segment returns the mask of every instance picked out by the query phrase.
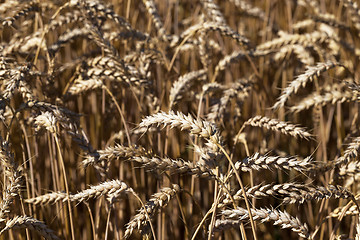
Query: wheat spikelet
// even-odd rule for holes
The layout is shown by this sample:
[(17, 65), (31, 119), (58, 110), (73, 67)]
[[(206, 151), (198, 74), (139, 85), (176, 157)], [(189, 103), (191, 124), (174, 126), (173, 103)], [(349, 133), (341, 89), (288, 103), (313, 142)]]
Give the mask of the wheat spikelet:
[(22, 2), (16, 1), (7, 1), (0, 4), (0, 13), (5, 15), (5, 13), (14, 9)]
[(95, 1), (93, 0), (91, 1), (85, 1), (85, 3), (87, 7), (92, 13), (92, 15), (99, 17), (104, 17), (112, 20), (129, 31), (134, 31), (129, 23), (122, 17), (115, 13), (113, 9), (110, 7), (108, 7), (99, 1)]
[(226, 22), (224, 17), (220, 10), (219, 6), (213, 1), (215, 0), (201, 0), (201, 3), (204, 9), (205, 14), (207, 15), (210, 21), (216, 22), (220, 24), (226, 25)]
[(15, 197), (18, 196), (20, 189), (22, 185), (22, 174), (17, 164), (14, 160), (14, 155), (10, 151), (9, 147), (8, 142), (4, 141), (0, 136), (0, 160), (4, 170), (5, 176), (9, 179), (9, 183), (7, 184), (6, 188), (3, 192), (3, 196), (2, 200), (0, 204), (0, 222), (5, 221), (5, 218), (10, 211), (10, 207), (13, 202)]
[[(70, 196), (70, 200), (73, 201), (79, 202), (86, 201), (91, 198), (97, 198), (104, 195), (108, 194), (112, 194), (112, 193), (121, 191), (122, 192), (127, 192), (131, 193), (134, 191), (127, 184), (119, 180), (110, 180), (112, 181), (107, 181), (99, 184), (99, 185), (92, 186), (88, 189), (82, 191), (76, 194)], [(62, 201), (67, 201), (67, 198)]]
[(266, 15), (265, 16), (265, 12), (261, 9), (257, 7), (252, 6), (251, 4), (243, 0), (230, 0), (230, 2), (234, 3), (236, 7), (237, 7), (245, 14), (252, 17), (258, 18), (262, 20), (264, 20)]
[(56, 133), (56, 125), (57, 121), (54, 115), (50, 112), (47, 112), (43, 113), (43, 111), (41, 114), (36, 117), (34, 122), (36, 131), (38, 131), (42, 128), (44, 128), (48, 131), (52, 133)]
[(341, 0), (341, 1), (348, 10), (349, 10), (350, 14), (350, 19), (353, 25), (358, 32), (359, 34), (360, 30), (360, 10), (358, 6), (358, 3), (354, 1), (350, 0)]
[(299, 32), (301, 30), (308, 28), (313, 28), (315, 25), (315, 23), (313, 19), (306, 19), (299, 21), (293, 24), (292, 27), (293, 30)]
[(11, 17), (9, 17), (5, 18), (3, 22), (2, 21), (2, 25), (6, 25), (10, 26), (14, 24), (13, 23), (21, 17), (23, 16), (27, 16), (30, 12), (39, 11), (39, 7), (38, 3), (34, 2), (30, 2), (29, 4), (25, 4), (20, 11), (19, 11)]
[(31, 100), (33, 95), (25, 83), (25, 81), (29, 74), (30, 68), (29, 66), (14, 66), (9, 69), (2, 71), (1, 78), (5, 79), (4, 80), (3, 84), (2, 93), (1, 92), (2, 97), (8, 100), (11, 99), (16, 89), (20, 92), (25, 100), (26, 101)]
[[(136, 229), (141, 230), (147, 221), (152, 221), (150, 220), (152, 219), (147, 219), (147, 215), (151, 218), (151, 217), (155, 216), (158, 211), (166, 206), (171, 199), (180, 191), (180, 187), (178, 185), (174, 184), (171, 188), (166, 187), (161, 189), (160, 192), (154, 194), (146, 204), (145, 209), (143, 208), (140, 209), (138, 214), (133, 217), (131, 221), (127, 224), (125, 233), (124, 237), (127, 238), (131, 236), (132, 232)], [(148, 213), (146, 214), (145, 215), (145, 211)]]
[[(360, 240), (360, 223), (359, 221), (356, 226), (356, 233), (355, 240)], [(360, 218), (358, 215), (358, 222), (360, 219)]]
[(67, 194), (64, 192), (54, 192), (46, 194), (34, 198), (26, 199), (25, 202), (28, 203), (36, 205), (42, 204), (41, 205), (53, 204), (57, 202), (61, 201), (67, 198)]
[(277, 102), (273, 105), (273, 109), (277, 109), (284, 106), (286, 101), (290, 96), (291, 94), (296, 93), (300, 87), (304, 87), (307, 83), (312, 81), (320, 76), (323, 72), (328, 71), (328, 70), (337, 66), (343, 66), (339, 63), (329, 61), (324, 63), (319, 63), (318, 62), (316, 66), (308, 66), (304, 74), (302, 74), (296, 77), (283, 91)]
[(108, 56), (102, 57), (104, 56), (100, 56), (94, 58), (87, 61), (88, 69), (86, 69), (85, 75), (90, 79), (96, 79), (100, 78), (105, 77), (111, 80), (116, 81), (125, 82), (131, 85), (133, 84), (139, 86), (143, 85), (148, 84), (148, 80), (139, 72), (139, 70), (129, 64), (127, 64), (122, 61), (115, 60), (113, 57)]
[(2, 50), (2, 55), (5, 56), (16, 53), (25, 55), (27, 54), (31, 54), (31, 51), (39, 46), (40, 46), (42, 50), (46, 51), (46, 40), (43, 40), (40, 32), (36, 32), (32, 34), (23, 38), (18, 39), (14, 38), (13, 41)]
[(59, 36), (58, 40), (55, 43), (48, 47), (48, 51), (49, 51), (51, 55), (55, 55), (55, 53), (59, 51), (64, 45), (72, 41), (77, 38), (86, 37), (86, 38), (90, 36), (90, 31), (85, 27), (81, 28), (76, 28), (69, 30), (63, 34)]
[(255, 154), (242, 160), (236, 162), (235, 165), (236, 169), (240, 171), (250, 171), (251, 169), (255, 170), (268, 169), (284, 169), (289, 170), (293, 169), (302, 172), (307, 172), (313, 168), (313, 164), (310, 157), (303, 159), (299, 159), (293, 156), (285, 157), (276, 156), (260, 155), (259, 153), (255, 153)]
[(211, 62), (210, 54), (209, 53), (210, 49), (208, 45), (206, 37), (207, 37), (207, 33), (205, 32), (200, 32), (198, 35), (198, 45), (197, 45), (200, 58), (200, 60), (204, 69), (209, 69)]
[(273, 52), (274, 51), (269, 50), (261, 51), (255, 50), (257, 51), (245, 51), (241, 50), (239, 51), (235, 51), (228, 55), (227, 55), (220, 60), (216, 66), (214, 75), (217, 76), (220, 71), (224, 71), (231, 63), (234, 63), (243, 59), (247, 56), (255, 58), (265, 56)]
[(190, 35), (194, 34), (195, 33), (205, 31), (205, 32), (214, 31), (219, 32), (221, 35), (229, 37), (235, 40), (240, 44), (246, 46), (248, 46), (250, 42), (247, 38), (241, 35), (237, 32), (231, 29), (229, 26), (225, 25), (220, 25), (219, 23), (215, 22), (203, 22), (205, 23), (200, 23), (192, 26), (183, 32), (178, 39), (175, 39), (176, 41), (172, 43), (172, 46), (176, 45), (181, 42)]
[(300, 62), (305, 65), (313, 65), (314, 63), (314, 59), (306, 48), (300, 45), (296, 44), (292, 45), (288, 45), (281, 47), (279, 51), (274, 55), (273, 59), (277, 62), (285, 61), (289, 59), (292, 55), (296, 55), (297, 59), (299, 59)]
[(211, 145), (210, 147), (201, 147), (195, 144), (193, 147), (194, 147), (194, 152), (198, 154), (199, 156), (199, 161), (198, 159), (197, 165), (203, 166), (206, 168), (215, 169), (218, 164), (218, 163), (222, 161), (224, 157), (224, 154), (216, 151), (214, 151), (211, 149)]
[(4, 228), (0, 231), (0, 235), (1, 235), (6, 231), (10, 230), (11, 229), (22, 229), (24, 228), (32, 230), (37, 232), (43, 237), (46, 239), (51, 240), (61, 240), (54, 233), (54, 231), (48, 228), (48, 226), (44, 223), (43, 222), (31, 217), (27, 216), (17, 216), (12, 219), (6, 222), (6, 224)]
[(207, 70), (203, 69), (201, 70), (193, 71), (179, 77), (177, 81), (173, 83), (173, 85), (171, 89), (170, 90), (170, 96), (169, 98), (170, 102), (170, 106), (169, 108), (171, 109), (173, 105), (177, 103), (178, 101), (182, 99), (182, 94), (184, 93), (194, 84), (195, 80), (199, 79), (203, 79), (206, 75), (206, 71)]
[(44, 111), (44, 112), (48, 111), (52, 113), (56, 117), (60, 120), (64, 118), (64, 117), (68, 117), (69, 119), (73, 119), (75, 120), (81, 116), (80, 114), (70, 111), (69, 109), (46, 102), (35, 100), (31, 101), (31, 100), (27, 102), (26, 103), (25, 107), (40, 111)]
[[(337, 218), (341, 216), (341, 215), (346, 216), (350, 216), (357, 215), (359, 214), (359, 210), (356, 205), (353, 205), (348, 208), (346, 206), (337, 208), (328, 215), (328, 217)], [(344, 213), (343, 212), (345, 208), (347, 208)]]
[(6, 188), (3, 192), (3, 196), (2, 200), (0, 204), (0, 222), (3, 222), (10, 211), (10, 206), (11, 206), (13, 202), (15, 197), (19, 195), (19, 190), (21, 189), (22, 185), (23, 178), (20, 171), (17, 171), (19, 172), (14, 173), (12, 177), (9, 177), (9, 183)]
[(232, 98), (236, 98), (238, 101), (242, 102), (249, 94), (249, 92), (252, 86), (252, 84), (245, 80), (239, 80), (223, 92), (223, 96), (220, 98), (219, 102), (210, 107), (210, 112), (207, 116), (207, 118), (210, 122), (214, 122), (219, 119), (225, 119), (225, 111), (226, 113), (228, 103), (230, 102)]
[[(343, 162), (338, 162), (339, 166), (340, 166), (338, 174), (341, 177), (349, 176), (353, 176), (360, 172), (360, 162), (351, 161), (346, 164), (341, 163)], [(340, 159), (345, 161), (348, 159), (344, 158), (346, 159)], [(353, 151), (350, 152), (354, 153)], [(348, 158), (350, 156), (349, 154)]]
[[(263, 208), (259, 209), (251, 208), (251, 214), (254, 220), (258, 220), (262, 222), (274, 221), (274, 225), (279, 225), (283, 228), (291, 228), (291, 230), (299, 234), (299, 236), (305, 238), (309, 237), (308, 228), (306, 224), (302, 224), (299, 219), (291, 216), (287, 212), (273, 209)], [(238, 226), (242, 222), (249, 220), (249, 213), (246, 209), (238, 207), (237, 209), (225, 210), (222, 211), (221, 214), (225, 219), (225, 221), (218, 219), (216, 220), (215, 225), (214, 231), (218, 231), (223, 230), (225, 226), (224, 224), (228, 224), (227, 220), (234, 220), (238, 221)], [(234, 224), (234, 222), (231, 222), (231, 228)]]
[(201, 93), (203, 96), (211, 92), (218, 92), (222, 91), (226, 89), (226, 86), (223, 85), (216, 82), (212, 82), (214, 83), (207, 83), (202, 86), (202, 93)]
[(56, 18), (52, 19), (48, 25), (49, 30), (55, 30), (55, 29), (60, 27), (71, 23), (78, 22), (82, 21), (84, 18), (82, 14), (79, 10), (74, 9), (70, 12), (67, 12), (62, 15), (58, 15)]
[(349, 145), (346, 150), (345, 150), (343, 155), (336, 160), (335, 165), (338, 166), (345, 164), (346, 164), (351, 160), (349, 159), (355, 158), (358, 156), (358, 152), (360, 147), (360, 137), (356, 137)]
[(166, 41), (171, 40), (166, 36), (166, 32), (164, 28), (162, 20), (161, 20), (154, 2), (153, 0), (143, 0), (144, 5), (145, 5), (147, 10), (151, 17), (157, 30), (159, 36), (162, 40)]
[(247, 125), (258, 127), (262, 127), (273, 131), (278, 131), (286, 135), (290, 135), (296, 137), (307, 139), (311, 138), (312, 135), (309, 133), (303, 128), (297, 126), (293, 124), (286, 122), (280, 121), (276, 119), (271, 119), (267, 117), (260, 116), (256, 116), (254, 117), (249, 119), (244, 123), (245, 127)]
[(339, 28), (347, 30), (349, 30), (349, 27), (344, 23), (337, 20), (335, 15), (327, 13), (322, 13), (320, 14), (319, 14), (312, 16), (312, 20), (313, 18), (315, 22), (317, 22), (324, 23), (332, 27)]
[(74, 82), (74, 83), (69, 89), (67, 93), (71, 95), (76, 95), (89, 91), (101, 88), (103, 87), (103, 81), (96, 79), (90, 79), (86, 80), (76, 79)]

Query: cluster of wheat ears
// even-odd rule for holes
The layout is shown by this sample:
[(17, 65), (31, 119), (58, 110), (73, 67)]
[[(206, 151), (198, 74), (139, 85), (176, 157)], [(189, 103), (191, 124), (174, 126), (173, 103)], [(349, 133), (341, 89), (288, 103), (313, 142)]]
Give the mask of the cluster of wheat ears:
[(360, 195), (360, 162), (358, 157), (360, 149), (359, 113), (360, 87), (360, 8), (356, 0), (264, 0), (260, 1), (240, 0), (187, 0), (183, 1), (145, 0), (102, 1), (98, 0), (44, 1), (5, 0), (0, 2), (0, 168), (2, 196), (0, 200), (0, 239), (122, 239), (126, 238), (181, 239), (277, 239), (295, 238), (312, 239), (360, 239), (359, 205)]

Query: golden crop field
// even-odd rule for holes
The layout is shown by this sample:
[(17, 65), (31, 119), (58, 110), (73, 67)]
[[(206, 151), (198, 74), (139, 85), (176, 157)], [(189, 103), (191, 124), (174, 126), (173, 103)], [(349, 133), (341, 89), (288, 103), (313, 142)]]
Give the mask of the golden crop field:
[(124, 0), (102, 1), (98, 0), (40, 1), (4, 0), (0, 4), (0, 186), (2, 193), (0, 201), (0, 239), (67, 239), (71, 240), (150, 239), (164, 240), (187, 239), (353, 239), (360, 240), (359, 204), (360, 196), (360, 127), (359, 105), (360, 95), (360, 6), (356, 0), (197, 0)]

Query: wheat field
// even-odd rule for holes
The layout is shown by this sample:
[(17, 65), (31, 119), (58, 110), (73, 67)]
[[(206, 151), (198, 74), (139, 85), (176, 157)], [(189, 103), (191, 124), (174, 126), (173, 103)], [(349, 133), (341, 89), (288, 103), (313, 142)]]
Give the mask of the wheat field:
[(360, 158), (359, 102), (360, 98), (360, 6), (355, 0), (229, 0), (225, 1), (207, 0), (144, 0), (102, 1), (98, 0), (44, 1), (5, 0), (0, 2), (0, 171), (2, 196), (0, 200), (0, 239), (95, 239), (322, 239), (360, 239)]

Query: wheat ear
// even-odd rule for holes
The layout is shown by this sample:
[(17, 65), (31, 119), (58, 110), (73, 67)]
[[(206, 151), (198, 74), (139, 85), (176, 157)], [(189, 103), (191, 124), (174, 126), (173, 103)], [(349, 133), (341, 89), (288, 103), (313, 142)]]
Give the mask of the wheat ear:
[(277, 102), (273, 105), (273, 109), (277, 109), (284, 106), (286, 101), (290, 96), (292, 94), (297, 92), (301, 86), (304, 87), (307, 83), (312, 81), (317, 78), (324, 72), (328, 71), (328, 70), (337, 66), (343, 66), (339, 63), (337, 62), (327, 61), (329, 62), (321, 63), (317, 63), (317, 65), (313, 66), (308, 66), (304, 74), (302, 74), (296, 77), (283, 91)]
[[(133, 232), (136, 228), (140, 230), (145, 225), (147, 221), (151, 221), (151, 219), (147, 219), (147, 215), (151, 218), (152, 217), (161, 209), (166, 206), (171, 199), (180, 191), (180, 187), (178, 185), (174, 184), (171, 188), (166, 187), (161, 189), (159, 193), (155, 193), (145, 205), (145, 208), (141, 208), (138, 214), (134, 216), (130, 222), (127, 225), (124, 237), (126, 238), (130, 237)], [(145, 214), (146, 211), (147, 214)]]
[[(339, 186), (329, 185), (327, 187), (317, 186), (311, 186), (302, 184), (292, 183), (284, 183), (282, 184), (260, 184), (250, 188), (246, 189), (246, 195), (250, 198), (254, 198), (259, 199), (269, 197), (273, 197), (277, 199), (281, 199), (284, 204), (304, 203), (305, 201), (326, 199), (333, 198), (340, 198), (347, 199), (352, 197), (352, 194), (347, 190)], [(235, 200), (242, 200), (244, 196), (241, 189), (231, 197)], [(222, 207), (231, 204), (231, 200), (230, 196), (226, 195), (226, 198), (217, 207)]]
[[(233, 220), (237, 221), (237, 226), (239, 226), (241, 222), (248, 221), (250, 214), (252, 215), (254, 220), (260, 220), (261, 222), (274, 221), (274, 225), (279, 225), (283, 228), (291, 228), (291, 230), (299, 234), (299, 236), (306, 238), (310, 236), (309, 235), (308, 228), (306, 224), (302, 224), (299, 219), (292, 216), (287, 213), (288, 212), (272, 209), (264, 208), (258, 209), (252, 208), (250, 213), (244, 208), (238, 207), (237, 209), (225, 210), (221, 211), (221, 216), (225, 218), (225, 220), (217, 219), (215, 225), (214, 231), (220, 231), (224, 229), (229, 224), (229, 220)], [(230, 221), (231, 225), (230, 227), (234, 226), (235, 221)]]
[[(88, 189), (82, 191), (76, 194), (69, 195), (70, 201), (81, 202), (86, 201), (92, 198), (98, 198), (104, 195), (113, 196), (117, 196), (121, 193), (133, 193), (133, 189), (124, 182), (119, 180), (113, 180), (107, 181), (101, 183), (97, 185), (92, 186)], [(26, 199), (24, 202), (36, 205), (42, 204), (41, 205), (51, 204), (55, 203), (59, 201), (63, 201), (64, 202), (68, 200), (67, 194), (62, 192), (52, 192), (54, 193), (45, 194), (34, 198)]]
[(278, 131), (286, 135), (290, 135), (296, 137), (298, 137), (303, 138), (307, 140), (313, 136), (309, 133), (303, 128), (297, 126), (291, 123), (280, 121), (276, 119), (272, 119), (267, 117), (259, 116), (255, 116), (255, 117), (248, 119), (244, 124), (244, 126), (248, 125), (256, 127), (261, 127), (269, 129), (273, 131)]
[(293, 169), (302, 172), (306, 172), (313, 169), (314, 165), (311, 160), (311, 156), (304, 159), (299, 159), (293, 156), (285, 157), (276, 156), (260, 155), (259, 153), (255, 153), (255, 154), (242, 160), (243, 161), (237, 161), (235, 164), (236, 169), (240, 171), (245, 171), (267, 169), (284, 169), (289, 170)]
[(346, 164), (351, 160), (349, 159), (355, 158), (359, 155), (358, 154), (360, 147), (360, 137), (356, 137), (349, 145), (345, 151), (344, 150), (344, 154), (335, 161), (335, 165), (338, 166), (345, 164)]
[(43, 222), (31, 217), (25, 216), (17, 216), (12, 219), (6, 222), (6, 224), (4, 228), (0, 231), (0, 235), (1, 235), (6, 231), (10, 230), (11, 229), (22, 229), (24, 228), (36, 231), (37, 232), (43, 237), (46, 239), (51, 240), (59, 240), (61, 239), (57, 237), (52, 230), (48, 228), (48, 226), (43, 223)]
[(187, 116), (180, 112), (176, 113), (172, 111), (168, 112), (170, 113), (161, 112), (154, 114), (143, 119), (139, 126), (140, 127), (144, 127), (148, 128), (154, 125), (160, 126), (159, 125), (174, 127), (179, 127), (183, 130), (189, 130), (191, 134), (199, 136), (215, 143), (216, 144), (221, 144), (221, 139), (219, 131), (216, 126), (206, 121), (202, 120), (198, 120), (194, 119), (191, 115), (187, 115)]

